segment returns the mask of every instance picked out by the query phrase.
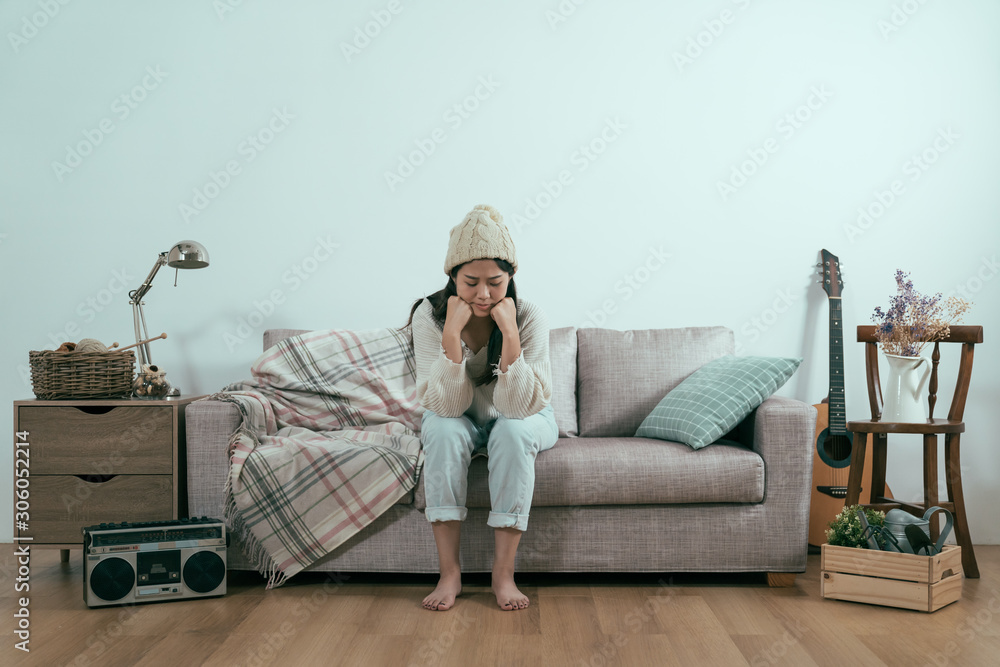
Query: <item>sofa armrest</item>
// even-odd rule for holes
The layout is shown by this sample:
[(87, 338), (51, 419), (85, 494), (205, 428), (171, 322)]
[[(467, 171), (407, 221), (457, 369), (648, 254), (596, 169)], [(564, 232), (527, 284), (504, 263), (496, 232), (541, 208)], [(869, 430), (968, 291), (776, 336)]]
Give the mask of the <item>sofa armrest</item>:
[(189, 516), (206, 516), (222, 520), (224, 508), (224, 491), (229, 472), (228, 446), (231, 437), (241, 423), (241, 415), (236, 406), (228, 402), (213, 400), (201, 400), (190, 403), (185, 409), (187, 462), (187, 486)]
[[(765, 486), (764, 503), (782, 505), (793, 514), (802, 516), (807, 526), (811, 493), (813, 457), (812, 446), (814, 441), (817, 412), (814, 407), (803, 402), (786, 397), (772, 396), (759, 406), (753, 416), (753, 434), (751, 446), (765, 461)], [(774, 526), (780, 531), (788, 526)]]

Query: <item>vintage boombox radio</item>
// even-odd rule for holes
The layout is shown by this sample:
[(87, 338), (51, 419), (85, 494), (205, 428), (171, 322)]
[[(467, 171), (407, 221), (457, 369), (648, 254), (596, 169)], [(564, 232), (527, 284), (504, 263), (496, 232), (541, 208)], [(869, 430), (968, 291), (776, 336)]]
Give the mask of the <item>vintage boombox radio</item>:
[(159, 522), (101, 524), (84, 528), (83, 599), (89, 607), (220, 596), (226, 594), (226, 530), (223, 521), (203, 517)]

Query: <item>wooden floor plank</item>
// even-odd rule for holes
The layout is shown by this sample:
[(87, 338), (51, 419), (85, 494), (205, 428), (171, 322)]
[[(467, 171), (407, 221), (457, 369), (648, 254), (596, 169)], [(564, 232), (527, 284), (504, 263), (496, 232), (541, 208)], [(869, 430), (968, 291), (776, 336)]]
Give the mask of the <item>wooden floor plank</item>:
[(734, 643), (722, 624), (703, 597), (699, 596), (676, 596), (671, 599), (669, 604), (659, 606), (657, 614), (674, 651), (682, 664), (749, 665), (738, 646)]
[(731, 635), (732, 640), (740, 650), (748, 664), (753, 667), (764, 666), (813, 667), (819, 664), (809, 654), (796, 636), (789, 631), (785, 631), (779, 635)]
[(436, 581), (434, 577), (308, 574), (271, 591), (257, 574), (231, 573), (226, 597), (89, 609), (83, 600), (81, 553), (74, 550), (69, 563), (60, 563), (58, 550), (32, 550), (30, 580), (31, 654), (15, 650), (9, 624), (20, 607), (15, 589), (18, 568), (9, 548), (0, 558), (0, 616), (5, 617), (0, 664), (7, 665), (282, 665), (289, 664), (434, 666), (491, 664), (593, 667), (640, 664), (800, 665), (993, 664), (1000, 653), (1000, 546), (977, 546), (982, 578), (964, 581), (963, 599), (931, 614), (820, 598), (819, 555), (810, 555), (807, 569), (790, 589), (769, 589), (762, 577), (738, 575), (519, 575), (518, 584), (532, 602), (526, 610), (500, 611), (486, 577), (471, 574), (452, 610), (434, 613), (419, 606)]
[(704, 589), (702, 596), (727, 633), (731, 635), (782, 635), (786, 630), (780, 621), (774, 617), (762, 602), (762, 590), (736, 588), (734, 589)]

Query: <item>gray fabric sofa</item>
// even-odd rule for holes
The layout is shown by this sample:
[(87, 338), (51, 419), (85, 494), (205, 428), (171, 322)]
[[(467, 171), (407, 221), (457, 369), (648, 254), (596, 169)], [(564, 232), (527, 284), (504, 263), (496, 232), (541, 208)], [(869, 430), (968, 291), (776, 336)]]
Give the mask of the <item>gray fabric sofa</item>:
[[(520, 542), (515, 569), (522, 572), (759, 572), (792, 575), (768, 577), (772, 584), (790, 585), (796, 573), (805, 572), (815, 408), (785, 397), (770, 397), (723, 440), (697, 451), (681, 443), (632, 437), (641, 422), (666, 393), (706, 362), (734, 351), (733, 331), (723, 327), (690, 328), (623, 331), (593, 328), (563, 328), (550, 331), (554, 408), (560, 431), (559, 442), (536, 459), (536, 482), (528, 529)], [(437, 555), (431, 527), (424, 517), (423, 479), (415, 488), (384, 514), (310, 569), (346, 572), (437, 572)], [(208, 399), (190, 404), (186, 410), (188, 514), (223, 517), (223, 491), (228, 472), (227, 443), (240, 421), (234, 405)], [(467, 518), (461, 529), (461, 553), (463, 572), (490, 572), (494, 547), (493, 530), (486, 525), (489, 502), (486, 458), (474, 458), (470, 468)], [(235, 533), (227, 556), (230, 569), (253, 570)], [(268, 330), (264, 335), (264, 350), (285, 338), (304, 331)]]

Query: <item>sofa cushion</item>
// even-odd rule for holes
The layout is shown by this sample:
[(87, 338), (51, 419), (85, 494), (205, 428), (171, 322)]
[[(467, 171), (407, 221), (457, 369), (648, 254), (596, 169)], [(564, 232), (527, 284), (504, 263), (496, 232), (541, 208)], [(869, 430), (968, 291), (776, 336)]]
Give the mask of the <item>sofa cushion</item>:
[(577, 330), (574, 326), (550, 330), (549, 348), (552, 377), (552, 396), (551, 401), (560, 437), (574, 437), (578, 435), (576, 386), (577, 364)]
[(717, 440), (732, 429), (787, 381), (799, 366), (803, 358), (785, 358), (750, 356), (738, 357), (727, 355), (706, 364), (693, 373), (663, 398), (637, 429), (635, 436), (663, 439), (682, 442), (696, 449), (704, 447)]
[[(644, 438), (560, 438), (553, 448), (539, 453), (536, 459), (533, 507), (557, 507), (595, 505), (719, 503), (760, 503), (764, 494), (764, 462), (757, 453), (737, 443), (720, 441), (697, 451), (681, 443)], [(471, 461), (466, 506), (470, 508), (490, 508), (487, 457), (477, 457)], [(426, 509), (422, 474), (413, 500), (416, 509)]]
[(718, 326), (666, 329), (621, 331), (595, 328), (583, 328), (578, 331), (577, 391), (579, 436), (584, 437), (630, 437), (663, 397), (694, 371), (709, 361), (734, 352), (734, 335), (729, 328)]
[(272, 346), (288, 338), (310, 332), (308, 329), (266, 329), (263, 335), (263, 351), (267, 351)]

